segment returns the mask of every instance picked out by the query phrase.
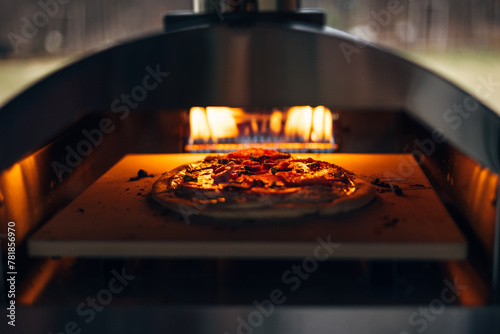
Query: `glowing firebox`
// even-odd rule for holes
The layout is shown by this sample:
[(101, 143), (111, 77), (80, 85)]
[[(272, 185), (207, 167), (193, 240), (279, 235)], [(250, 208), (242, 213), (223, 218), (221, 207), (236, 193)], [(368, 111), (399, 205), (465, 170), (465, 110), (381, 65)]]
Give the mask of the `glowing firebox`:
[(269, 110), (245, 110), (240, 108), (218, 107), (192, 107), (189, 112), (190, 132), (189, 137), (185, 146), (185, 152), (227, 152), (246, 147), (261, 147), (277, 149), (290, 152), (333, 152), (337, 150), (338, 146), (335, 140), (334, 122), (338, 119), (338, 113), (332, 113), (329, 109), (322, 106), (313, 107), (307, 106), (296, 106), (287, 108), (276, 108)]

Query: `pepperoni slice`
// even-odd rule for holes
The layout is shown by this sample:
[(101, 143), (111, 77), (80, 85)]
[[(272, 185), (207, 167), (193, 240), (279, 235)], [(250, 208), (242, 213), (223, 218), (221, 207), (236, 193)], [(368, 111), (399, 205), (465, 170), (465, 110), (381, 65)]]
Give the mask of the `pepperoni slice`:
[(284, 182), (286, 186), (302, 186), (325, 185), (331, 185), (335, 182), (346, 183), (347, 178), (340, 168), (336, 165), (321, 161), (316, 161), (312, 159), (302, 159), (291, 161), (288, 166), (289, 170), (280, 171), (275, 174)]

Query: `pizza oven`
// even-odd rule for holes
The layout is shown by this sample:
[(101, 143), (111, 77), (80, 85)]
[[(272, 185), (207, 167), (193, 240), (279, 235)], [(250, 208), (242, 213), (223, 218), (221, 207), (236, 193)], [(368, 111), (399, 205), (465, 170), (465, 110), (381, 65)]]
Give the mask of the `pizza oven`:
[[(2, 327), (13, 333), (153, 332), (161, 328), (171, 332), (216, 333), (307, 333), (337, 329), (345, 334), (364, 331), (404, 333), (423, 332), (497, 333), (500, 295), (500, 212), (498, 204), (500, 161), (500, 115), (445, 79), (393, 53), (326, 26), (323, 12), (301, 10), (299, 1), (276, 1), (272, 11), (259, 11), (259, 1), (195, 1), (194, 12), (165, 14), (164, 31), (92, 54), (41, 80), (0, 109), (0, 232), (1, 256)], [(330, 217), (306, 217), (292, 221), (252, 220), (197, 220), (196, 212), (174, 213), (155, 204), (148, 195), (154, 181), (163, 173), (179, 165), (201, 159), (209, 153), (227, 152), (246, 147), (265, 147), (330, 161), (352, 170), (374, 185), (378, 197), (363, 209)], [(16, 327), (6, 324), (14, 319)]]

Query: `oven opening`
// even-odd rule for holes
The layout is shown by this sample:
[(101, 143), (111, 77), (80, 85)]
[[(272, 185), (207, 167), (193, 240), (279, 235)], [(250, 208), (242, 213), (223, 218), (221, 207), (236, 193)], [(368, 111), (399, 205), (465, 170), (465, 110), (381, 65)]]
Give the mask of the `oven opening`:
[(292, 107), (268, 108), (248, 108), (210, 107), (192, 107), (189, 112), (189, 129), (185, 140), (184, 151), (192, 153), (228, 152), (247, 147), (260, 147), (280, 150), (286, 152), (321, 153), (330, 153), (338, 150), (337, 138), (339, 113), (322, 106), (294, 106)]

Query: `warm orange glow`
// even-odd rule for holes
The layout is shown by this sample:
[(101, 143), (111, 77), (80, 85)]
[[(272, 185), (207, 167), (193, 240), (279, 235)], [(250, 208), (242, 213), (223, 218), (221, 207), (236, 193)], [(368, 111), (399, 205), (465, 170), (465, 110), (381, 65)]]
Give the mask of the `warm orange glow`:
[(211, 132), (212, 138), (216, 140), (220, 138), (227, 138), (234, 137), (238, 135), (238, 130), (235, 118), (234, 117), (244, 112), (240, 109), (235, 108), (217, 107), (206, 107), (206, 114)]
[(467, 181), (460, 182), (460, 178), (456, 179), (450, 177), (448, 181), (452, 185), (457, 181), (457, 186), (462, 187), (463, 182), (466, 182), (467, 192), (471, 195), (466, 197), (466, 204), (470, 210), (466, 214), (476, 234), (480, 237), (488, 251), (493, 252), (494, 246), (494, 226), (496, 211), (495, 199), (498, 189), (498, 176), (493, 173), (488, 169), (477, 164), (472, 168), (468, 168), (464, 165), (459, 175), (466, 176)]
[(229, 152), (244, 148), (254, 147), (259, 148), (264, 148), (288, 151), (295, 151), (297, 152), (305, 150), (330, 150), (334, 151), (338, 149), (338, 145), (329, 143), (226, 143), (222, 144), (195, 144), (186, 146), (186, 150), (195, 152), (202, 151)]
[(308, 141), (310, 136), (312, 120), (312, 108), (308, 106), (302, 106), (300, 107), (293, 107), (288, 110), (286, 122), (285, 127), (285, 135), (292, 138), (297, 137), (301, 137), (304, 141)]
[[(324, 117), (324, 127), (323, 131), (325, 140), (331, 140), (333, 137), (333, 121), (334, 119), (332, 114), (330, 110), (326, 109), (325, 108)], [(335, 120), (338, 120), (338, 114), (335, 114), (336, 117)]]
[(314, 141), (320, 141), (324, 140), (325, 134), (325, 119), (326, 111), (324, 107), (323, 106), (319, 106), (314, 109), (313, 114), (313, 127), (311, 135), (311, 140)]
[(190, 144), (192, 144), (194, 140), (201, 140), (207, 141), (211, 139), (215, 142), (221, 138), (230, 138), (238, 135), (238, 128), (234, 117), (243, 113), (242, 109), (221, 107), (209, 107), (205, 108), (197, 107), (193, 107), (190, 111), (190, 129), (191, 133), (190, 140)]
[(271, 113), (259, 110), (255, 112), (248, 112), (238, 108), (220, 107), (193, 107), (190, 111), (190, 136), (185, 149), (190, 152), (203, 151), (230, 151), (245, 147), (261, 147), (294, 151), (327, 151), (332, 152), (338, 148), (334, 142), (333, 123), (334, 118), (332, 112), (323, 106), (312, 107), (308, 106), (295, 106), (284, 110), (275, 108)]
[(477, 306), (484, 305), (488, 299), (490, 291), (487, 286), (468, 262), (460, 262), (450, 261), (446, 263), (449, 274), (448, 282), (459, 285), (463, 288), (459, 290), (460, 293), (458, 297), (459, 304), (463, 306)]
[(0, 174), (0, 195), (3, 199), (2, 208), (6, 211), (6, 216), (15, 221), (16, 225), (16, 238), (19, 242), (24, 238), (30, 227), (29, 224), (36, 218), (39, 213), (37, 209), (32, 207), (33, 198), (37, 198), (40, 196), (39, 177), (36, 166), (36, 161), (33, 154), (28, 157), (15, 164)]
[(283, 114), (281, 111), (275, 110), (274, 110), (271, 115), (270, 120), (270, 128), (273, 134), (275, 135), (279, 135), (280, 131), (281, 131)]
[(70, 260), (55, 260), (47, 259), (38, 265), (37, 269), (33, 274), (34, 278), (30, 280), (30, 284), (24, 289), (22, 291), (18, 298), (19, 303), (25, 305), (33, 305), (33, 304), (53, 277), (58, 267), (61, 262), (67, 262)]
[(204, 139), (208, 140), (211, 136), (211, 132), (208, 123), (207, 117), (204, 108), (192, 107), (190, 112), (190, 122), (191, 138)]

